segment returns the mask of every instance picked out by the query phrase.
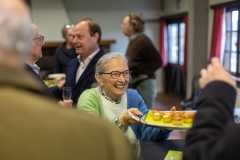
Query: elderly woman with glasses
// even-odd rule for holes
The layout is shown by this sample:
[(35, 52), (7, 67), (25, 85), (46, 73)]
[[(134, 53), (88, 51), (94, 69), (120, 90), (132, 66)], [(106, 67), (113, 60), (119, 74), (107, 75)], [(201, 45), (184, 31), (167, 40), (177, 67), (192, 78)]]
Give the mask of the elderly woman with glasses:
[(125, 56), (120, 53), (115, 52), (106, 54), (100, 58), (96, 65), (95, 73), (95, 77), (98, 86), (94, 88), (86, 90), (82, 93), (78, 101), (77, 109), (83, 110), (93, 114), (98, 115), (115, 124), (119, 129), (123, 131), (130, 141), (130, 142), (134, 142), (136, 139), (140, 139), (142, 141), (152, 141), (163, 140), (167, 139), (171, 131), (163, 129), (155, 128), (143, 125), (142, 124), (138, 117), (149, 112), (142, 98), (137, 91), (132, 89), (128, 89), (128, 85), (131, 78), (130, 73), (128, 66), (128, 61)]

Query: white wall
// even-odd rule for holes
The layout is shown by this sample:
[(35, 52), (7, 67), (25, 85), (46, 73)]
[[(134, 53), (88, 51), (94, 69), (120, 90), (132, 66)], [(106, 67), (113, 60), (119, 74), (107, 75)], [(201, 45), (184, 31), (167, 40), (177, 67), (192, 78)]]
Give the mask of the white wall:
[(209, 5), (214, 5), (224, 3), (234, 1), (238, 1), (236, 0), (209, 0)]
[(61, 0), (50, 0), (52, 1), (46, 0), (33, 0), (31, 1), (32, 7), (32, 15), (33, 23), (35, 23), (39, 28), (41, 32), (45, 37), (45, 41), (47, 42), (58, 41), (63, 41), (62, 35), (61, 34), (61, 30), (64, 24), (69, 23), (69, 21), (70, 21), (62, 3)]
[[(134, 0), (130, 1), (130, 2), (126, 0), (114, 2), (113, 1), (105, 0), (100, 2), (92, 0), (84, 1), (86, 2), (71, 0), (50, 0), (52, 1), (44, 0), (32, 0), (32, 9), (33, 21), (40, 29), (43, 35), (45, 35), (46, 42), (59, 41), (63, 41), (63, 38), (61, 36), (61, 30), (64, 24), (70, 22), (74, 22), (80, 18), (89, 17), (97, 21), (100, 25), (103, 33), (102, 38), (103, 40), (112, 39), (116, 40), (115, 44), (111, 45), (111, 51), (119, 51), (125, 54), (128, 42), (128, 38), (122, 34), (120, 26), (123, 18), (128, 14), (132, 12), (137, 14), (146, 19), (158, 19), (160, 15), (161, 11), (159, 9), (159, 0)], [(159, 34), (158, 23), (147, 22), (145, 27), (147, 35), (153, 40), (156, 47), (158, 47), (159, 42), (158, 37)], [(127, 6), (124, 9), (124, 5)]]
[(189, 0), (181, 0), (179, 3), (179, 9), (177, 3), (176, 4), (176, 0), (165, 0), (163, 14), (162, 12), (161, 16), (165, 16), (176, 15), (180, 13), (188, 12), (189, 8)]
[[(141, 15), (141, 17), (145, 19), (152, 18), (157, 19), (159, 16), (159, 12), (161, 11), (150, 11), (152, 12), (146, 11), (97, 11), (73, 12), (69, 11), (69, 16), (72, 21), (76, 21), (77, 19), (85, 17), (89, 17), (93, 19), (98, 22), (101, 27), (102, 31), (102, 39), (115, 39), (116, 43), (111, 45), (111, 51), (118, 51), (125, 54), (127, 46), (129, 41), (127, 37), (122, 33), (120, 26), (122, 21), (125, 16), (131, 12), (133, 12), (139, 15)], [(159, 30), (157, 26), (159, 26), (159, 24), (155, 22), (155, 23), (151, 22), (147, 22), (145, 26), (145, 32), (150, 38), (154, 43), (156, 47), (158, 47), (159, 41), (159, 37), (155, 35), (159, 35)]]

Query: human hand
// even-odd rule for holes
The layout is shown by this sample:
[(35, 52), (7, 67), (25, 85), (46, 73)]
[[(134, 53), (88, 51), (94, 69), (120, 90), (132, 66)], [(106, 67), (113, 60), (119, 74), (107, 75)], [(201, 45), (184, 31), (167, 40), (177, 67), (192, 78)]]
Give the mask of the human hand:
[(57, 85), (60, 90), (62, 90), (63, 86), (64, 87), (66, 80), (65, 78), (62, 78), (58, 79), (58, 85)]
[(236, 82), (231, 76), (228, 71), (226, 71), (224, 67), (221, 64), (220, 60), (216, 57), (215, 57), (211, 59), (211, 63), (207, 66), (207, 69), (203, 69), (200, 71), (201, 77), (199, 80), (199, 84), (201, 88), (203, 88), (209, 83), (216, 80), (225, 82), (231, 85), (235, 88), (236, 86)]
[(142, 124), (141, 120), (140, 122), (140, 117), (138, 120), (138, 116), (142, 116), (143, 114), (136, 108), (131, 108), (129, 109), (124, 112), (118, 117), (120, 122), (123, 126), (127, 128), (129, 125), (134, 124), (139, 125), (137, 124)]
[(66, 100), (64, 101), (59, 101), (58, 104), (63, 107), (70, 107), (71, 109), (73, 101), (71, 100)]

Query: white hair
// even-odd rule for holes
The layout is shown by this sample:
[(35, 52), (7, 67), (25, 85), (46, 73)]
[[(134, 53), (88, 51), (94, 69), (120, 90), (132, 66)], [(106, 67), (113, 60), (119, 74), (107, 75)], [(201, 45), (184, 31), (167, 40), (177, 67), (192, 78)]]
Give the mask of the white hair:
[[(33, 37), (39, 36), (38, 35), (38, 27), (34, 24), (33, 23), (31, 24), (33, 31)], [(36, 41), (33, 40), (31, 41), (30, 50), (34, 48), (36, 45)]]
[(127, 65), (128, 65), (128, 60), (122, 53), (118, 52), (110, 52), (112, 53), (108, 53), (102, 56), (98, 61), (96, 65), (95, 72), (96, 73), (98, 73), (105, 72), (106, 68), (105, 69), (105, 64), (110, 60), (114, 58), (119, 58), (124, 60)]
[(18, 6), (8, 7), (13, 4), (5, 4), (8, 2), (0, 0), (0, 5), (0, 49), (2, 54), (21, 54), (23, 58), (25, 58), (29, 52), (34, 34), (33, 30), (31, 26), (31, 20), (30, 16), (29, 11), (26, 11), (28, 7), (24, 8), (20, 6)]
[[(127, 65), (128, 65), (128, 58), (127, 60), (126, 56), (119, 52), (109, 52), (111, 53), (107, 53), (102, 56), (98, 61), (95, 68), (95, 75), (96, 73), (100, 75), (100, 77), (102, 77), (101, 74), (98, 73), (102, 73), (105, 72), (106, 68), (106, 66), (105, 66), (107, 62), (114, 58), (116, 58), (124, 60)], [(91, 88), (95, 88), (96, 87), (100, 85), (96, 82), (94, 82), (91, 86)], [(129, 80), (131, 83), (132, 79), (131, 76)]]

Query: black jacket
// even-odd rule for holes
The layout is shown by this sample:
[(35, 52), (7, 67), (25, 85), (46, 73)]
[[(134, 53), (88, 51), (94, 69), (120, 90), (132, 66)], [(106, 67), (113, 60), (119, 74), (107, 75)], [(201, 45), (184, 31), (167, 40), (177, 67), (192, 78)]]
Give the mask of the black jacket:
[(66, 67), (69, 62), (74, 58), (78, 56), (75, 51), (75, 49), (71, 49), (74, 51), (74, 54), (69, 53), (69, 50), (64, 46), (66, 46), (66, 42), (63, 43), (63, 44), (56, 49), (54, 57), (54, 65), (53, 72), (56, 73), (65, 73), (66, 71)]
[(47, 93), (51, 96), (58, 100), (62, 100), (61, 99), (60, 91), (58, 87), (59, 86), (47, 87), (42, 79), (29, 65), (25, 63), (25, 70), (26, 70), (33, 76), (35, 80), (39, 82), (39, 86), (40, 84), (42, 88), (44, 88)]
[(236, 96), (236, 92), (234, 88), (228, 84), (224, 82), (220, 81), (215, 81), (208, 84), (202, 91), (199, 101), (197, 105), (197, 112), (195, 116), (193, 126), (187, 133), (185, 145), (183, 152), (183, 160), (222, 160), (239, 159), (240, 133), (240, 125), (234, 122), (233, 113), (235, 105)]

